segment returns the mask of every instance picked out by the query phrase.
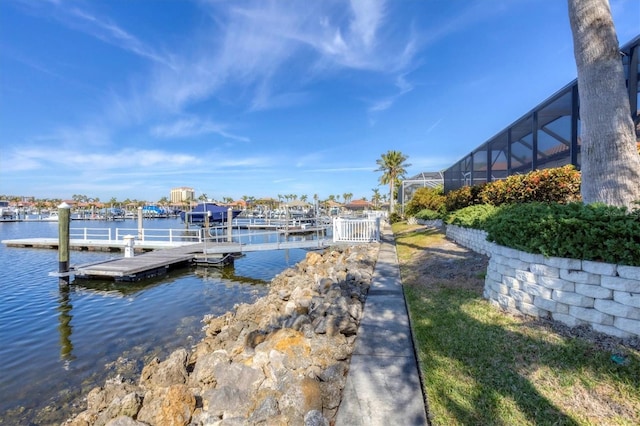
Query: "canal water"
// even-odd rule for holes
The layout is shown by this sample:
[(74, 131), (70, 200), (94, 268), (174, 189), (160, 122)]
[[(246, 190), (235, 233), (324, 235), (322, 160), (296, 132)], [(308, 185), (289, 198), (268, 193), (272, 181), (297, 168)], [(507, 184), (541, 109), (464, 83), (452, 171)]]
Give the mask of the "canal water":
[[(130, 284), (118, 284), (107, 281), (72, 281), (68, 287), (60, 286), (58, 279), (48, 275), (58, 269), (58, 251), (45, 249), (11, 248), (0, 244), (0, 424), (26, 424), (45, 425), (61, 423), (73, 413), (83, 409), (82, 397), (95, 386), (103, 385), (105, 379), (118, 376), (133, 380), (148, 361), (157, 356), (162, 359), (179, 347), (189, 348), (203, 337), (201, 320), (205, 314), (220, 315), (232, 309), (235, 303), (251, 302), (267, 293), (269, 281), (280, 272), (304, 259), (306, 250), (285, 250), (248, 253), (235, 261), (232, 267), (207, 269), (192, 267), (173, 272), (163, 278)], [(0, 240), (22, 238), (57, 237), (57, 222), (0, 222)], [(72, 251), (69, 256), (72, 265), (119, 257), (121, 253)], [(129, 220), (122, 222), (88, 221), (71, 221), (71, 228), (137, 228), (137, 221)], [(144, 221), (145, 229), (182, 229), (184, 225), (177, 219), (153, 219)]]

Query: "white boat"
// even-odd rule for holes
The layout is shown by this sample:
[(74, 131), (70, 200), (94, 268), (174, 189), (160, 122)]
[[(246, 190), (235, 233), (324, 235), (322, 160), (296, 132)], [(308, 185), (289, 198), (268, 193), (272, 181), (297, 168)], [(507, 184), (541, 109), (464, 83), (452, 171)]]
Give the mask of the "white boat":
[(50, 212), (49, 215), (41, 218), (42, 221), (48, 221), (55, 222), (59, 221), (59, 219), (58, 212), (52, 211), (54, 212)]

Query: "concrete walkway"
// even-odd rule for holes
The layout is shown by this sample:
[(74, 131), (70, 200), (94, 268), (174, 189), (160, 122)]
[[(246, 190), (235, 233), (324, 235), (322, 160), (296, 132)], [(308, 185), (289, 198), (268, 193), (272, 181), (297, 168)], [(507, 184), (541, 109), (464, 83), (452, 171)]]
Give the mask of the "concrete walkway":
[(336, 419), (336, 426), (350, 426), (427, 425), (427, 420), (423, 396), (400, 276), (395, 244), (391, 230), (388, 226), (383, 229), (382, 241), (371, 287), (368, 294), (353, 353), (343, 397)]

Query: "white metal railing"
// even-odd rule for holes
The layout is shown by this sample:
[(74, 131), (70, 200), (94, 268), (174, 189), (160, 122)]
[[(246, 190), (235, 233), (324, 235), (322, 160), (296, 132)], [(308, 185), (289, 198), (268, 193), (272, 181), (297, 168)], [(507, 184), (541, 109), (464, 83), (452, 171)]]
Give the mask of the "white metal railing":
[[(271, 230), (266, 230), (259, 232), (241, 229), (234, 227), (229, 238), (227, 225), (207, 228), (173, 229), (133, 228), (70, 228), (70, 239), (117, 241), (124, 241), (126, 236), (134, 236), (137, 241), (170, 242), (213, 242), (217, 243), (224, 242), (232, 242), (242, 244), (257, 244), (279, 242), (288, 242), (305, 239), (309, 239), (309, 235), (305, 236), (287, 232), (286, 227), (279, 228), (275, 227)], [(320, 239), (320, 235), (325, 235), (328, 230), (327, 227), (317, 227), (314, 232), (316, 239)]]
[(333, 225), (333, 242), (344, 242), (355, 243), (379, 241), (380, 239), (380, 218), (371, 219), (361, 218), (357, 219), (345, 218), (334, 218)]
[(91, 240), (124, 240), (124, 236), (131, 235), (135, 236), (137, 240), (144, 241), (157, 241), (180, 242), (190, 241), (195, 242), (202, 242), (203, 235), (200, 229), (177, 229), (127, 228), (88, 228), (70, 228), (70, 238), (74, 239)]

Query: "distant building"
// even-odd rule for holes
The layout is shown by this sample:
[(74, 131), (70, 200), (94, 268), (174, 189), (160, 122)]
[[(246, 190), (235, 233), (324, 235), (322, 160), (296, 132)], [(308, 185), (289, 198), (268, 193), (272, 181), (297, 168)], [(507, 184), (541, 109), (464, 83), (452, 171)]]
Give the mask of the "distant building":
[(172, 204), (180, 204), (187, 201), (193, 201), (195, 198), (195, 192), (193, 188), (185, 187), (175, 188), (171, 189), (170, 196), (170, 200)]

